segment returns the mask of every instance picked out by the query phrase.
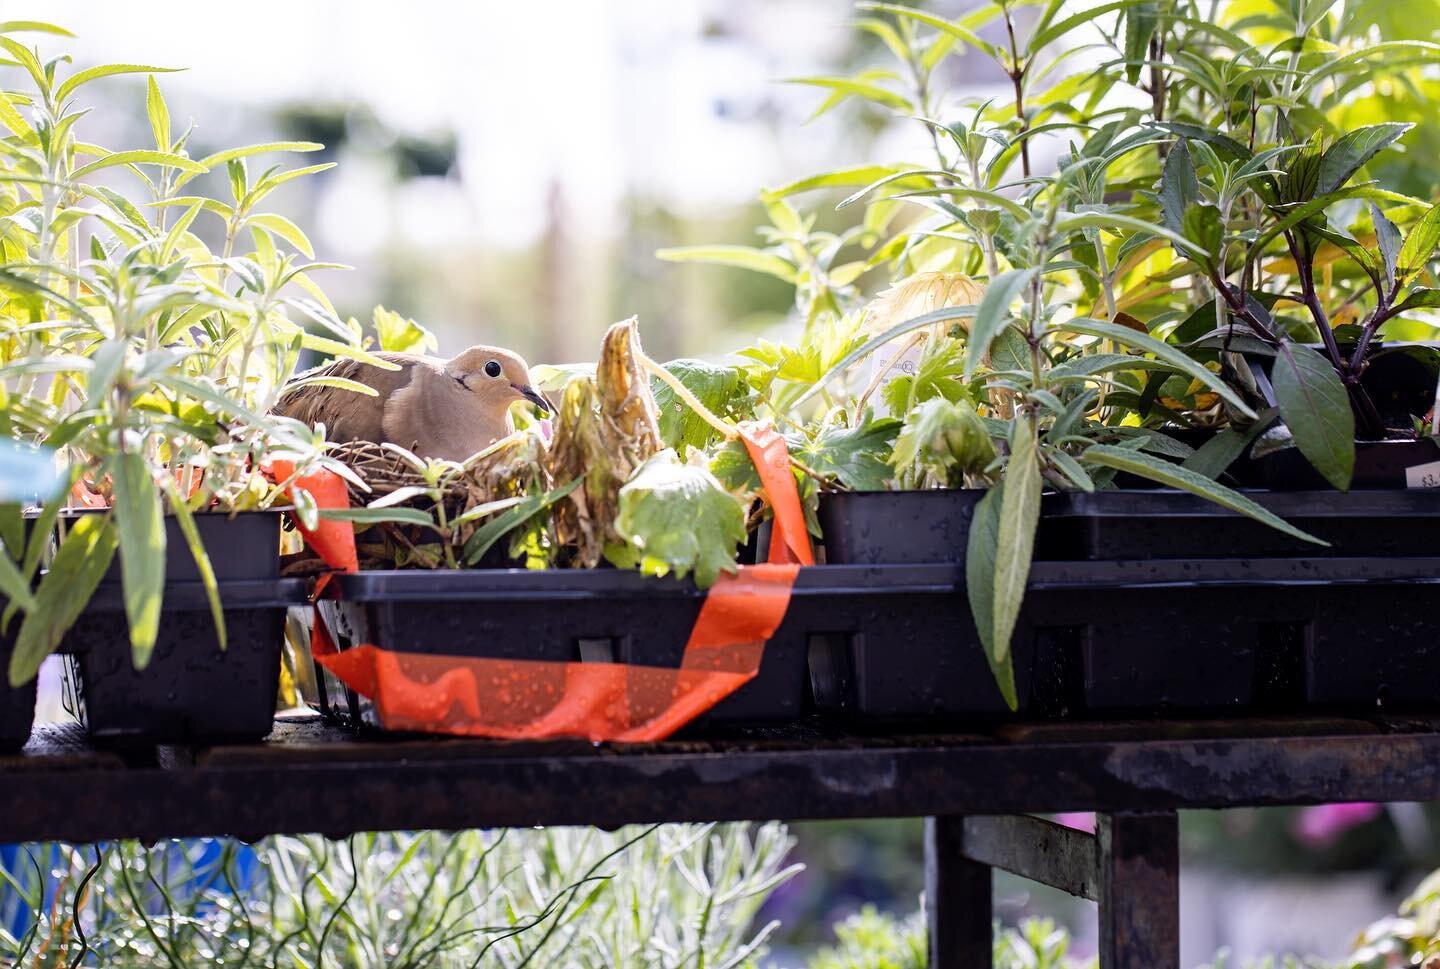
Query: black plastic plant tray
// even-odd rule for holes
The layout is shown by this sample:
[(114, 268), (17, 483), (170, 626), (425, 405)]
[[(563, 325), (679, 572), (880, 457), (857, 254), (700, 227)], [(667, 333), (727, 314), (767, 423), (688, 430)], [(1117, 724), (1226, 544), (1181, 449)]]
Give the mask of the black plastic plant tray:
[(832, 564), (888, 565), (964, 562), (973, 510), (987, 492), (980, 489), (934, 489), (918, 491), (833, 492), (820, 495), (818, 513), (827, 561)]
[(1012, 647), (1019, 705), (1016, 715), (1004, 708), (983, 657), (964, 593), (963, 569), (948, 565), (839, 570), (855, 574), (852, 594), (836, 594), (823, 608), (829, 635), (810, 653), (816, 700), (823, 713), (866, 720), (980, 720), (1189, 715), (1288, 714), (1304, 710), (1367, 713), (1380, 709), (1434, 713), (1440, 703), (1440, 558), (1285, 560), (1281, 559), (1036, 563)]
[(1440, 556), (1440, 488), (1407, 490), (1305, 491), (1246, 491), (1245, 495), (1297, 527), (1331, 543), (1329, 548), (1302, 541), (1197, 496), (1172, 490), (1120, 490), (1045, 495), (1036, 557), (1047, 559), (1125, 560), (1268, 557)]
[(64, 702), (97, 740), (126, 744), (229, 742), (257, 740), (270, 732), (274, 716), (287, 608), (305, 602), (304, 580), (220, 581), (219, 586), (228, 639), (227, 649), (221, 651), (203, 586), (197, 582), (167, 583), (158, 639), (149, 664), (142, 670), (134, 670), (122, 595), (118, 585), (102, 585), (60, 647), (67, 656)]
[[(690, 581), (651, 578), (628, 570), (490, 570), (453, 571), (380, 570), (337, 576), (340, 599), (321, 599), (317, 605), (339, 648), (368, 643), (390, 651), (563, 662), (616, 662), (643, 666), (678, 667), (705, 594)], [(789, 617), (766, 646), (758, 674), (702, 717), (703, 722), (781, 722), (799, 717), (806, 703), (804, 640)], [(309, 699), (327, 716), (354, 726), (381, 727), (369, 704), (317, 664), (315, 673), (318, 695)]]

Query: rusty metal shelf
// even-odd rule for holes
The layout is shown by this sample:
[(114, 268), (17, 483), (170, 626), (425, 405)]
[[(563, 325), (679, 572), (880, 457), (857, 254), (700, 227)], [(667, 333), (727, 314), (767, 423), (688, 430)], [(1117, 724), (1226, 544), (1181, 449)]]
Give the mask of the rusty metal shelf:
[(1440, 800), (1440, 722), (1425, 720), (1306, 720), (1091, 723), (1008, 727), (987, 733), (849, 734), (810, 725), (621, 748), (573, 742), (509, 743), (456, 739), (358, 739), (311, 718), (278, 721), (274, 734), (263, 744), (118, 752), (92, 748), (74, 727), (40, 727), (23, 753), (0, 758), (0, 841), (227, 835), (249, 838), (278, 833), (564, 824), (616, 825), (664, 820), (802, 819), (1009, 814), (1079, 810), (1147, 811), (1358, 800)]

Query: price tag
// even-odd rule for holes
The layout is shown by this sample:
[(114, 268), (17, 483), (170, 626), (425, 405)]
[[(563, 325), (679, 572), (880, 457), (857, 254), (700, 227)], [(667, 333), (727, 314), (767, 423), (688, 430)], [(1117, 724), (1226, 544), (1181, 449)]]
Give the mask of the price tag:
[(1410, 467), (1406, 469), (1406, 480), (1407, 488), (1433, 488), (1440, 487), (1440, 460)]

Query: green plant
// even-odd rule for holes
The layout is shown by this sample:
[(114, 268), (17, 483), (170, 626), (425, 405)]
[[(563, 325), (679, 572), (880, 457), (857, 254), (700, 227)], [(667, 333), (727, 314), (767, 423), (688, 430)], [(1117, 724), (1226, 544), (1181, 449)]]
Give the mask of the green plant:
[[(862, 2), (860, 28), (878, 39), (895, 66), (799, 80), (829, 92), (817, 115), (860, 101), (924, 132), (931, 158), (829, 171), (761, 194), (771, 219), (760, 247), (701, 247), (662, 251), (661, 258), (718, 263), (764, 273), (794, 284), (805, 329), (794, 347), (764, 343), (740, 353), (758, 413), (783, 422), (815, 489), (987, 487), (970, 532), (966, 586), (978, 631), (1007, 702), (1016, 703), (1008, 646), (1022, 602), (1043, 491), (1107, 488), (1123, 473), (1196, 494), (1306, 539), (1219, 479), (1263, 435), (1265, 448), (1294, 447), (1338, 489), (1350, 486), (1356, 441), (1427, 433), (1425, 410), (1383, 413), (1365, 382), (1377, 339), (1434, 332), (1427, 318), (1440, 302), (1424, 284), (1440, 234), (1440, 207), (1359, 179), (1394, 165), (1387, 150), (1416, 140), (1422, 130), (1387, 118), (1370, 85), (1408, 92), (1399, 100), (1422, 120), (1436, 120), (1421, 91), (1440, 46), (1404, 35), (1376, 0), (1343, 5), (1276, 0), (1250, 5), (1205, 5), (1189, 0), (1117, 0), (1080, 9), (1052, 0), (1023, 24), (1015, 4), (983, 1), (957, 19), (894, 3)], [(941, 88), (945, 60), (963, 54), (989, 59), (1012, 99), (980, 103)], [(840, 189), (852, 226), (821, 233), (793, 199)], [(884, 272), (892, 289), (875, 298), (864, 282)], [(876, 406), (903, 423), (874, 434)], [(712, 458), (723, 479), (736, 464), (723, 447)], [(1210, 433), (1198, 448), (1174, 435), (1177, 428)], [(856, 470), (889, 467), (879, 479)]]
[(781, 824), (759, 825), (668, 825), (610, 833), (577, 828), (484, 832), (355, 835), (339, 842), (317, 837), (272, 837), (247, 850), (233, 841), (163, 842), (150, 849), (128, 841), (85, 849), (62, 845), (31, 846), (10, 870), (0, 869), (0, 896), (24, 925), (18, 938), (0, 929), (0, 955), (27, 966), (314, 966), (384, 967), (563, 966), (570, 967), (755, 966), (774, 925), (751, 927), (763, 899), (799, 869), (783, 865), (790, 842)]
[[(836, 945), (821, 950), (808, 961), (808, 969), (924, 969), (928, 964), (928, 940), (925, 922), (920, 911), (903, 920), (868, 907), (835, 925)], [(1027, 919), (1014, 929), (996, 926), (991, 961), (995, 969), (1076, 969), (1096, 964), (1093, 959), (1080, 962), (1066, 957), (1069, 946), (1069, 934), (1047, 919)]]
[[(363, 350), (359, 329), (341, 321), (311, 275), (335, 265), (313, 261), (312, 243), (293, 221), (263, 208), (274, 190), (287, 182), (325, 170), (330, 164), (249, 170), (256, 159), (317, 150), (317, 143), (289, 142), (249, 145), (191, 159), (187, 149), (192, 131), (175, 131), (155, 75), (170, 69), (118, 63), (65, 72), (69, 57), (46, 58), (10, 35), (25, 31), (68, 36), (59, 26), (18, 22), (0, 26), (7, 71), (23, 86), (0, 94), (0, 121), (8, 132), (0, 152), (0, 433), (66, 467), (61, 486), (29, 495), (45, 508), (27, 546), (19, 540), (23, 508), (14, 500), (0, 510), (9, 557), (0, 562), (0, 590), (8, 598), (6, 621), (23, 612), (7, 674), (13, 684), (27, 680), (63, 637), (118, 549), (135, 664), (143, 668), (155, 643), (164, 589), (166, 512), (175, 516), (207, 587), (223, 646), (223, 618), (213, 571), (193, 523), (193, 513), (270, 507), (283, 492), (261, 474), (269, 460), (289, 460), (302, 469), (323, 462), (323, 440), (313, 429), (267, 415), (304, 349), (384, 363)], [(87, 113), (79, 99), (89, 85), (109, 76), (147, 74), (146, 106), (154, 147), (112, 150), (81, 140)], [(67, 490), (101, 513), (76, 519), (59, 518), (59, 550), (33, 595), (28, 587), (39, 567)], [(197, 193), (205, 174), (224, 175), (225, 197)], [(215, 250), (198, 233), (203, 219), (218, 220)]]

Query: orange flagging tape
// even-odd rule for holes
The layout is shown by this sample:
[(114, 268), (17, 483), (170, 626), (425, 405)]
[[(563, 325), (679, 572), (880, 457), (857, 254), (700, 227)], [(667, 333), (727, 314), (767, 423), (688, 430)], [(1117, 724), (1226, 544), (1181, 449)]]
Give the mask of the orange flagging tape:
[[(769, 564), (741, 567), (738, 575), (722, 575), (706, 595), (678, 669), (621, 664), (512, 660), (395, 652), (368, 643), (339, 652), (315, 610), (311, 649), (317, 661), (355, 692), (372, 700), (382, 724), (389, 729), (512, 739), (580, 737), (595, 741), (649, 742), (663, 739), (717, 704), (757, 674), (766, 644), (783, 621), (799, 566), (814, 563), (784, 439), (770, 427), (746, 423), (740, 433), (759, 473), (775, 514)], [(337, 499), (332, 489), (306, 486), (323, 506)], [(345, 488), (340, 481), (339, 500), (345, 501)]]

